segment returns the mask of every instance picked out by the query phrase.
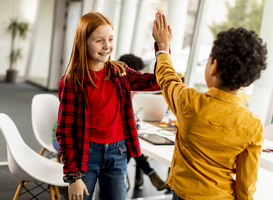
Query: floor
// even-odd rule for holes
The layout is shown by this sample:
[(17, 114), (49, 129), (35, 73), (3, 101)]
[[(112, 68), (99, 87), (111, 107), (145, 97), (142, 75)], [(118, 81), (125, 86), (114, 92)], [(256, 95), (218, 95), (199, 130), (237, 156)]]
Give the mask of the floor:
[[(44, 93), (49, 93), (57, 95), (57, 91), (53, 92), (49, 92), (28, 83), (21, 83), (13, 84), (0, 81), (0, 113), (5, 113), (15, 122), (24, 140), (34, 151), (39, 152), (41, 148), (34, 135), (31, 124), (31, 100), (35, 94)], [(144, 175), (144, 183), (142, 187), (138, 189), (134, 189), (135, 162), (132, 158), (128, 165), (128, 173), (131, 186), (128, 191), (126, 199), (151, 200), (170, 200), (171, 196), (170, 192), (166, 190), (161, 191), (157, 191), (155, 187), (151, 183), (148, 176)], [(7, 156), (5, 141), (2, 134), (0, 134), (0, 200), (8, 200), (12, 199), (20, 180), (13, 176), (8, 169)], [(163, 180), (167, 180), (168, 167), (152, 159), (148, 158), (150, 164)], [(36, 197), (40, 200), (49, 200), (49, 193), (45, 192)], [(24, 194), (19, 197), (19, 200), (36, 199), (28, 194)], [(100, 200), (99, 193), (99, 189), (96, 189), (94, 196), (94, 200)], [(44, 189), (37, 188), (32, 192), (35, 196)], [(29, 188), (37, 186), (33, 183), (28, 183), (26, 187)], [(61, 199), (64, 200), (64, 196), (61, 194)], [(42, 186), (46, 189), (46, 185)]]

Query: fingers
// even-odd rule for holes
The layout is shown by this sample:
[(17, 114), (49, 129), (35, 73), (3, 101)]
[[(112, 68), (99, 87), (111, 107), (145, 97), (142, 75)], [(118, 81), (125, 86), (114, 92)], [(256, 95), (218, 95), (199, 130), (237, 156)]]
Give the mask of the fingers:
[(155, 19), (153, 22), (153, 32), (157, 31), (158, 29), (157, 24)]
[[(69, 194), (68, 198), (69, 196), (69, 200), (83, 200), (83, 195)], [(88, 195), (89, 197), (89, 194)]]
[(165, 15), (160, 12), (157, 12), (155, 15), (155, 19), (153, 23), (154, 31), (163, 30), (161, 29), (169, 30), (169, 26), (168, 21)]
[(171, 35), (172, 35), (172, 30), (170, 25), (168, 25), (168, 30)]
[(89, 195), (87, 188), (85, 186), (84, 191), (84, 192), (88, 197)]
[(163, 23), (162, 14), (163, 13), (157, 12), (155, 16), (155, 18), (156, 24), (155, 22), (157, 30), (159, 30), (163, 28), (164, 27)]
[(163, 14), (161, 14), (162, 19), (164, 27), (164, 29), (168, 30), (168, 25), (169, 27), (168, 22), (168, 21), (165, 15)]

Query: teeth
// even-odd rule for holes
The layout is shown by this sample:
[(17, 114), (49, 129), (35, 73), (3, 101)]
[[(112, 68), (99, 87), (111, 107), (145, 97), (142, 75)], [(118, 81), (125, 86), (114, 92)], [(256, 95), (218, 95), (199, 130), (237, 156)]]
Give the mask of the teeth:
[(99, 53), (104, 56), (108, 55), (108, 53)]

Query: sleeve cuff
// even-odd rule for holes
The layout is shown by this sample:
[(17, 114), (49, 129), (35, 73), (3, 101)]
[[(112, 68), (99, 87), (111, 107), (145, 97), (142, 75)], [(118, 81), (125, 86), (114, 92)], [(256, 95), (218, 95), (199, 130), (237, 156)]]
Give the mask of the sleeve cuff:
[(81, 172), (83, 171), (79, 171), (73, 174), (69, 174), (64, 176), (63, 178), (64, 182), (70, 183), (74, 183), (77, 179), (81, 179), (84, 175), (85, 177), (85, 173)]
[(162, 51), (157, 51), (156, 53), (156, 57), (157, 59), (159, 55), (165, 53), (170, 54), (166, 51), (160, 50)]

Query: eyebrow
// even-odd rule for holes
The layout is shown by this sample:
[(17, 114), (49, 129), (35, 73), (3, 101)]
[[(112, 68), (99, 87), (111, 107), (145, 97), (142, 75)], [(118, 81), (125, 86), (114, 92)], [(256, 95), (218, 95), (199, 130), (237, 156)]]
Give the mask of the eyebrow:
[[(100, 38), (104, 38), (104, 36), (96, 36), (98, 37), (94, 37), (94, 39)], [(114, 35), (110, 35), (109, 37), (114, 37)]]

